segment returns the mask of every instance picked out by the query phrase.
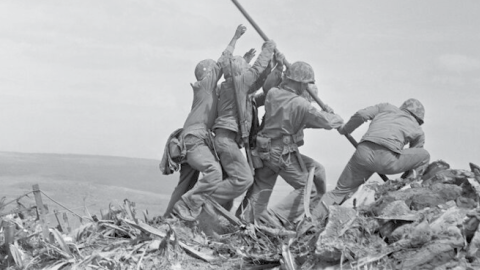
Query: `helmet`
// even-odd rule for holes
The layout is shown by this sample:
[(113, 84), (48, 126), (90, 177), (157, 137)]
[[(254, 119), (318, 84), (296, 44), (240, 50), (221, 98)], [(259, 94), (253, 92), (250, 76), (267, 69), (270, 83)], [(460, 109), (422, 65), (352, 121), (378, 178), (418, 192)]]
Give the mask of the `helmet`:
[(224, 75), (225, 78), (232, 76), (232, 72), (234, 76), (240, 75), (243, 71), (247, 70), (250, 66), (245, 59), (241, 56), (235, 56), (233, 57), (224, 59), (221, 63), (222, 68)]
[(200, 61), (197, 65), (194, 72), (195, 74), (195, 76), (198, 81), (202, 80), (213, 67), (214, 65), (215, 67), (216, 63), (214, 60), (210, 59), (207, 59)]
[(404, 110), (409, 112), (416, 118), (420, 125), (424, 122), (425, 111), (424, 107), (421, 102), (416, 99), (412, 98), (411, 98), (407, 100), (400, 106), (400, 109)]
[(315, 81), (313, 68), (307, 63), (300, 61), (296, 61), (298, 62), (293, 63), (287, 70), (285, 75), (288, 79), (299, 82), (306, 83), (314, 83)]

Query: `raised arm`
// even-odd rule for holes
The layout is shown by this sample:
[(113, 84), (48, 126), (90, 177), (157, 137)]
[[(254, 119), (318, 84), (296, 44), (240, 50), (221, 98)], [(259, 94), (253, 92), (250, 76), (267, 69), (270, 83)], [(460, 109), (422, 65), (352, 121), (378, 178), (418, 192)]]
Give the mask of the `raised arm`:
[(253, 66), (248, 69), (243, 75), (243, 81), (247, 86), (248, 94), (252, 93), (258, 89), (256, 89), (251, 87), (257, 80), (260, 76), (262, 72), (266, 69), (269, 63), (272, 58), (274, 50), (276, 46), (275, 42), (271, 40), (266, 41), (260, 54), (253, 65)]
[(233, 37), (228, 46), (232, 47), (234, 48), (238, 39), (246, 32), (246, 27), (240, 24), (237, 28), (235, 33)]
[(227, 47), (222, 53), (220, 57), (217, 61), (215, 68), (213, 68), (212, 73), (211, 81), (209, 82), (211, 87), (216, 84), (223, 74), (221, 67), (221, 63), (229, 58), (230, 58), (234, 55), (233, 54), (237, 40), (246, 32), (246, 27), (240, 24), (237, 28), (233, 37), (229, 43)]

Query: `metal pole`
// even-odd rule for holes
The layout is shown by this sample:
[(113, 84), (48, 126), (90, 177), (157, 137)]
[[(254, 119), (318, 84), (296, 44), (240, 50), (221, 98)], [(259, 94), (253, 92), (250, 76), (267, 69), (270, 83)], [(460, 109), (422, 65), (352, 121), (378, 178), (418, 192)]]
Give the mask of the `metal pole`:
[[(265, 41), (269, 40), (265, 33), (264, 33), (243, 7), (239, 4), (237, 0), (231, 0), (249, 22), (257, 32), (262, 38)], [(326, 108), (325, 104), (318, 98), (318, 96), (313, 93), (307, 88), (307, 91), (322, 109), (325, 110)], [(345, 136), (355, 148), (358, 146), (358, 142), (349, 134), (345, 134)], [(381, 174), (378, 175), (383, 179), (381, 180), (387, 181), (388, 179), (389, 178), (385, 175)]]

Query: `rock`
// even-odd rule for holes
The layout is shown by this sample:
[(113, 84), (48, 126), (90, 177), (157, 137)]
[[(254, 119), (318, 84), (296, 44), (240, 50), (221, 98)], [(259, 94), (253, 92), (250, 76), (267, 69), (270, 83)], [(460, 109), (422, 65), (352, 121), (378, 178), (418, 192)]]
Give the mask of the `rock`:
[(474, 199), (470, 198), (462, 197), (462, 196), (457, 198), (456, 203), (459, 208), (472, 209), (476, 208), (477, 207), (477, 203)]
[(399, 252), (393, 255), (396, 260), (396, 269), (433, 269), (436, 267), (444, 264), (455, 259), (456, 253), (455, 249), (462, 247), (462, 242), (457, 240), (437, 240), (427, 244), (421, 248), (411, 251), (405, 251)]
[[(429, 224), (425, 221), (421, 223), (411, 230), (410, 234), (404, 235), (406, 237), (393, 244), (398, 251), (392, 255), (397, 261), (397, 269), (432, 269), (448, 262), (455, 258), (458, 250), (464, 245), (464, 240), (460, 230), (457, 226), (457, 218), (462, 216), (456, 214), (455, 208), (450, 211), (445, 212), (436, 222)], [(411, 252), (412, 248), (415, 252)]]
[(422, 176), (422, 180), (427, 181), (435, 176), (437, 172), (443, 171), (450, 168), (450, 165), (444, 161), (442, 160), (438, 160), (429, 164), (427, 168)]
[(480, 209), (476, 209), (467, 213), (467, 217), (464, 221), (463, 225), (465, 238), (466, 238), (467, 242), (471, 242), (479, 227), (480, 221)]
[[(453, 229), (450, 228), (455, 228), (462, 227), (463, 220), (465, 219), (468, 210), (455, 207), (449, 209), (444, 212), (436, 219), (430, 224), (431, 228), (438, 237), (443, 234), (449, 234), (447, 233)], [(460, 235), (461, 237), (461, 232)]]
[(416, 225), (411, 223), (408, 223), (404, 224), (395, 228), (388, 237), (388, 241), (389, 243), (393, 243), (405, 238), (406, 235), (410, 235)]
[(391, 237), (392, 233), (398, 229), (400, 227), (405, 227), (403, 226), (412, 222), (400, 220), (389, 220), (387, 221), (382, 223), (382, 224), (378, 231), (380, 237), (385, 238), (386, 238), (388, 243), (392, 243), (399, 240), (401, 237), (395, 236), (397, 237)]
[(352, 224), (356, 217), (356, 211), (351, 208), (339, 206), (329, 206), (329, 213), (328, 222), (323, 232), (320, 234), (316, 243), (315, 255), (320, 261), (335, 262), (340, 261), (342, 253), (342, 242), (338, 240)]
[[(413, 194), (408, 198), (407, 194), (403, 194), (403, 196), (407, 197), (406, 202), (410, 207), (410, 209), (416, 210), (420, 210), (429, 207), (435, 207), (441, 204), (443, 204), (451, 200), (456, 200), (462, 193), (462, 188), (456, 185), (450, 184), (444, 184), (438, 183), (433, 185), (428, 188), (424, 188), (418, 189), (422, 191), (422, 192), (417, 191), (409, 193)], [(408, 192), (409, 190), (404, 191)]]
[(407, 200), (407, 204), (409, 205), (411, 209), (416, 210), (420, 210), (429, 207), (434, 207), (445, 202), (439, 194), (434, 193), (430, 192), (426, 192), (425, 194), (416, 194)]
[(478, 227), (478, 222), (477, 224), (477, 229), (475, 233), (474, 234), (473, 238), (471, 238), (471, 241), (467, 248), (467, 251), (466, 258), (472, 261), (479, 260), (480, 258), (480, 227)]
[(389, 237), (391, 233), (399, 227), (406, 224), (417, 220), (421, 216), (411, 211), (404, 201), (395, 201), (390, 203), (384, 208), (380, 212), (380, 214), (377, 218), (381, 225), (379, 232), (380, 236), (385, 238)]
[(479, 181), (480, 181), (480, 176), (478, 178), (479, 180), (475, 180), (477, 179), (477, 176), (475, 176), (475, 179), (468, 179), (469, 183), (472, 187), (472, 188), (475, 192), (475, 194), (478, 202), (480, 195), (480, 185)]
[[(374, 202), (375, 200), (375, 190), (373, 186), (373, 185), (362, 184), (358, 189), (353, 195), (344, 202), (341, 205), (345, 207), (352, 207), (350, 208), (365, 206), (370, 204)], [(355, 201), (355, 206), (354, 204)]]
[(472, 171), (474, 175), (474, 179), (480, 184), (480, 166), (477, 165), (472, 163), (469, 163), (471, 170)]

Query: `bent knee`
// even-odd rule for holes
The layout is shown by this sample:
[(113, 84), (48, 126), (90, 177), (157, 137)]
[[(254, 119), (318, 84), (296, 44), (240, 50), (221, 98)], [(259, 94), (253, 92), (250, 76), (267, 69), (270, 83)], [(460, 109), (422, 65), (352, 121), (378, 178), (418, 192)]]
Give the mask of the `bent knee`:
[(245, 176), (237, 177), (231, 181), (232, 183), (233, 188), (242, 193), (248, 190), (249, 187), (253, 184), (254, 180), (254, 179), (252, 175), (243, 175)]
[(207, 164), (207, 165), (203, 171), (200, 171), (205, 175), (213, 176), (217, 178), (222, 179), (222, 170), (221, 165), (217, 162), (218, 163), (211, 162), (213, 163)]
[(430, 154), (426, 149), (425, 151), (425, 159), (429, 161), (430, 159)]

